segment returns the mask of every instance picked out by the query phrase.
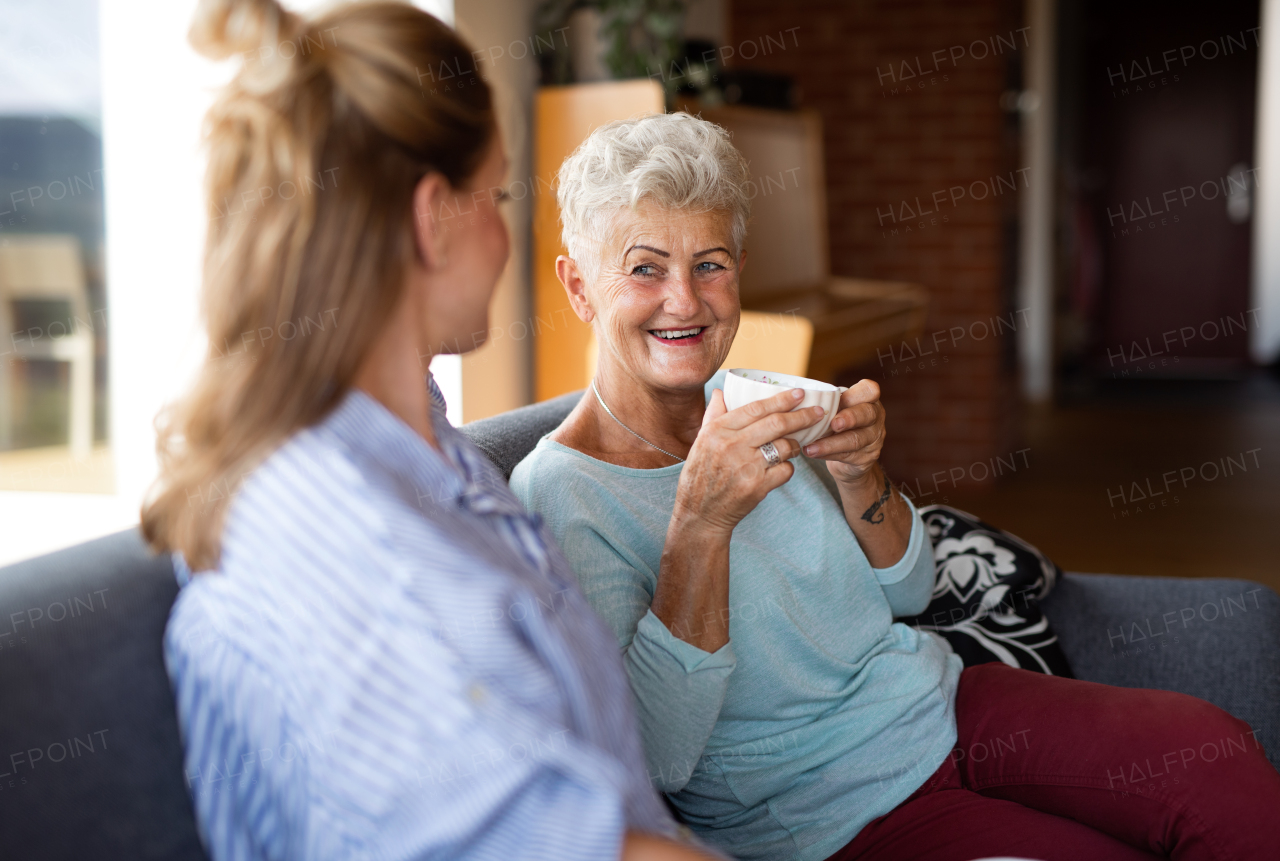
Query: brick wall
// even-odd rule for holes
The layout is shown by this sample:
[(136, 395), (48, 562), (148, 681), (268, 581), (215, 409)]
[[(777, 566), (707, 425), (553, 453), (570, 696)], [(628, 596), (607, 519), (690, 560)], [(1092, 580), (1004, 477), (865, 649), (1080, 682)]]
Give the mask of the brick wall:
[[(730, 0), (730, 46), (745, 46), (728, 64), (788, 73), (799, 83), (801, 105), (818, 111), (823, 119), (832, 271), (836, 274), (924, 283), (930, 293), (930, 309), (920, 347), (933, 353), (912, 359), (917, 345), (882, 352), (881, 361), (849, 373), (880, 380), (890, 422), (884, 461), (896, 480), (910, 481), (923, 502), (942, 501), (950, 476), (933, 482), (932, 474), (961, 467), (966, 475), (957, 482), (981, 482), (984, 469), (974, 466), (1015, 450), (1016, 389), (1013, 376), (1014, 335), (1008, 323), (1022, 324), (1011, 301), (1018, 192), (1037, 179), (1019, 170), (1016, 121), (1000, 105), (1001, 93), (1016, 86), (1026, 48), (1018, 4), (1002, 0), (927, 0), (888, 2)], [(784, 50), (777, 49), (777, 34), (792, 29)], [(770, 49), (767, 54), (745, 44), (753, 41)], [(1002, 335), (982, 335), (985, 328), (1000, 328)]]

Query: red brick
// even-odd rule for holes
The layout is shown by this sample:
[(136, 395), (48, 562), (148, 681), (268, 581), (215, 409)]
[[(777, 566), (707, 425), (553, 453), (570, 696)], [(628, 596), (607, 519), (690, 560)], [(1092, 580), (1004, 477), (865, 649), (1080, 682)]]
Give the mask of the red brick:
[[(961, 59), (956, 67), (940, 69), (950, 80), (891, 96), (876, 73), (906, 61), (928, 64), (931, 51), (984, 39), (1020, 27), (1020, 5), (1012, 0), (856, 2), (813, 0), (804, 4), (779, 4), (770, 0), (732, 0), (730, 14), (732, 44), (795, 27), (799, 48), (788, 35), (788, 49), (732, 65), (790, 73), (801, 88), (803, 105), (818, 110), (824, 121), (831, 264), (836, 275), (915, 281), (928, 288), (931, 303), (921, 342), (936, 331), (971, 325), (1005, 313), (1003, 220), (1019, 203), (1011, 193), (945, 203), (936, 215), (947, 215), (947, 223), (904, 232), (909, 222), (883, 223), (876, 213), (919, 197), (922, 203), (935, 191), (1006, 175), (1020, 165), (1018, 152), (1011, 152), (998, 99), (1006, 85), (1006, 63), (1019, 61), (1020, 54)], [(1011, 450), (1016, 388), (1004, 361), (1009, 331), (1000, 336), (943, 343), (938, 352), (949, 361), (904, 374), (906, 363), (870, 364), (855, 372), (881, 381), (891, 432), (883, 457), (895, 478), (927, 480), (933, 472), (980, 461)], [(881, 235), (896, 225), (899, 235)]]

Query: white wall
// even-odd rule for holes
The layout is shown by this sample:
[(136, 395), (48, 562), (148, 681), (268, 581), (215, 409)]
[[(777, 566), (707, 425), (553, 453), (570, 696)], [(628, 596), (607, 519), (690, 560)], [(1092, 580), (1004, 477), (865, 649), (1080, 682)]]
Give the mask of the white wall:
[(1261, 46), (1259, 61), (1255, 153), (1259, 182), (1256, 194), (1253, 227), (1253, 263), (1251, 308), (1259, 308), (1257, 322), (1251, 333), (1251, 354), (1255, 361), (1268, 364), (1280, 357), (1280, 181), (1276, 181), (1280, 173), (1280, 0), (1263, 0), (1261, 12)]
[(1053, 192), (1055, 184), (1054, 146), (1056, 101), (1055, 48), (1057, 36), (1055, 0), (1027, 0), (1025, 7), (1026, 22), (1029, 26), (1030, 43), (1026, 59), (1022, 125), (1023, 162), (1029, 167), (1030, 187), (1020, 198), (1018, 307), (1027, 309), (1027, 325), (1017, 332), (1021, 393), (1030, 402), (1046, 402), (1052, 395), (1053, 363)]
[[(490, 308), (490, 342), (461, 358), (461, 396), (463, 417), (467, 421), (488, 417), (532, 402), (532, 339), (530, 335), (530, 250), (533, 195), (526, 194), (501, 205), (511, 237), (510, 256)], [(497, 115), (510, 165), (507, 182), (521, 180), (530, 187), (533, 92), (539, 78), (536, 57), (529, 44), (535, 0), (457, 0), (455, 13), (457, 29), (475, 51), (484, 52), (481, 72), (494, 91)]]

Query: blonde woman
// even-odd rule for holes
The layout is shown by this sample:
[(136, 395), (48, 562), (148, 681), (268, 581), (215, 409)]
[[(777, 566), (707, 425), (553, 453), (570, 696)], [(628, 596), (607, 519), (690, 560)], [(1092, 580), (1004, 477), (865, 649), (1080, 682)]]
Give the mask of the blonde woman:
[(243, 66), (207, 116), (209, 227), (205, 251), (203, 306), (212, 352), (192, 390), (160, 423), (161, 478), (143, 512), (144, 531), (155, 548), (184, 558), (191, 574), (172, 611), (165, 646), (186, 750), (186, 773), (203, 839), (213, 859), (705, 858), (674, 840), (676, 828), (646, 778), (627, 686), (608, 631), (592, 616), (559, 552), (478, 451), (450, 426), (426, 362), (487, 328), (487, 307), (509, 246), (496, 206), (506, 167), (486, 87), (477, 74), (447, 86), (431, 84), (426, 69), (469, 67), (472, 54), (450, 29), (407, 4), (345, 5), (314, 20), (297, 19), (269, 0), (204, 0), (191, 31), (192, 43), (210, 58), (243, 55)]

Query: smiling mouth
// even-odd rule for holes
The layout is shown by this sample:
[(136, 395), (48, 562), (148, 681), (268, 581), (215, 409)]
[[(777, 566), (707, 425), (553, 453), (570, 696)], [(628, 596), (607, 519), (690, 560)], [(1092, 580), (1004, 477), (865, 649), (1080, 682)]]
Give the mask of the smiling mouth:
[(659, 339), (665, 341), (679, 341), (697, 337), (709, 327), (695, 327), (680, 329), (660, 329), (648, 330), (650, 334)]

